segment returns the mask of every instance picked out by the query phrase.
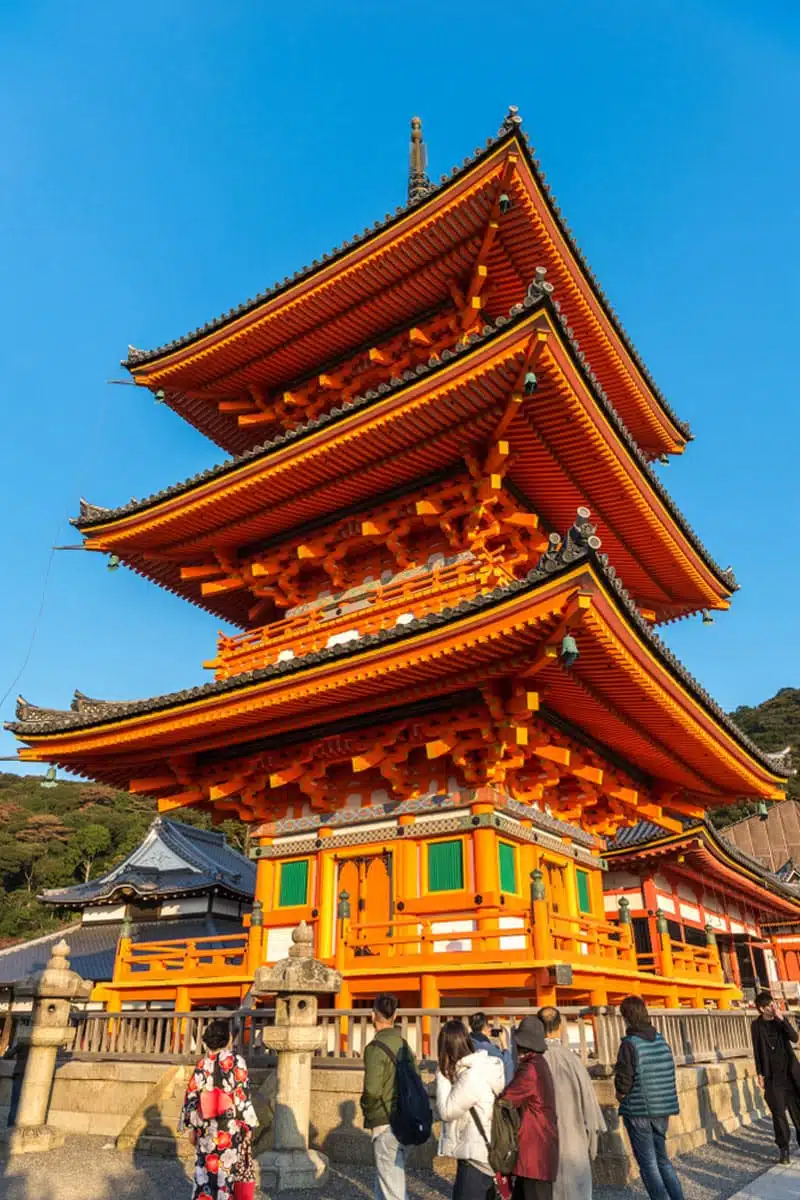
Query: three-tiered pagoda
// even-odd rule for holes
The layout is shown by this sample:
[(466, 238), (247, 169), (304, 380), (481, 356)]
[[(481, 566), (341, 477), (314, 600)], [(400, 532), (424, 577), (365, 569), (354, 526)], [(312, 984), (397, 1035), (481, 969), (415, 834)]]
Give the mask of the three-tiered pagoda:
[[(712, 938), (669, 977), (638, 959), (627, 911), (605, 914), (603, 839), (642, 819), (679, 832), (687, 819), (742, 796), (782, 797), (787, 767), (749, 742), (658, 638), (658, 624), (728, 607), (736, 580), (713, 560), (661, 484), (651, 463), (682, 453), (690, 436), (651, 380), (562, 219), (512, 108), (498, 135), (435, 186), (426, 178), (420, 124), (413, 120), (408, 204), (319, 261), (185, 337), (148, 353), (131, 348), (125, 364), (135, 380), (230, 454), (225, 462), (151, 497), (111, 510), (83, 502), (77, 524), (87, 545), (241, 629), (220, 636), (207, 685), (130, 703), (77, 697), (68, 713), (20, 702), (13, 730), (25, 744), (20, 756), (157, 798), (162, 814), (193, 806), (253, 823), (258, 845), (253, 961), (280, 959), (298, 919), (314, 926), (316, 955), (342, 969), (344, 1008), (389, 987), (406, 1003), (434, 1007), (442, 1000), (607, 1002), (635, 989), (657, 1002), (728, 1004), (738, 993), (724, 978)], [(155, 952), (150, 971), (140, 966), (137, 999), (162, 984)]]

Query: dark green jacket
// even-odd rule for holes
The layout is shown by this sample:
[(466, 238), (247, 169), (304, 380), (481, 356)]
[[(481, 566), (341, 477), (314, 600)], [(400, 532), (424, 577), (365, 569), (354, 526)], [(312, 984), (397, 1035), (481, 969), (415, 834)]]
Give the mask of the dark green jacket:
[(414, 1055), (398, 1031), (394, 1028), (381, 1030), (367, 1046), (364, 1052), (364, 1086), (360, 1101), (365, 1129), (369, 1129), (388, 1124), (396, 1103), (396, 1068), (390, 1057), (374, 1043), (382, 1042), (397, 1058), (404, 1046), (416, 1068)]

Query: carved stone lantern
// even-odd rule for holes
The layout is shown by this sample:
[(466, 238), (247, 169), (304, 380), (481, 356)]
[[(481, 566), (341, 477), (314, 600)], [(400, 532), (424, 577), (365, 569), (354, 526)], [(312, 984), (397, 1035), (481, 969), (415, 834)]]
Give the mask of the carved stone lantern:
[(70, 1012), (73, 1001), (88, 999), (93, 985), (69, 968), (69, 945), (63, 939), (52, 947), (51, 955), (44, 969), (31, 975), (15, 989), (15, 997), (21, 999), (31, 998), (31, 1013), (21, 1022), (18, 1032), (18, 1041), (24, 1053), (27, 1048), (27, 1060), (14, 1127), (7, 1132), (11, 1154), (47, 1150), (64, 1144), (64, 1133), (46, 1125), (49, 1099), (51, 1092), (58, 1049), (68, 1042), (71, 1034)]
[(294, 931), (288, 957), (271, 966), (260, 966), (255, 973), (253, 989), (254, 995), (275, 995), (275, 1025), (263, 1028), (263, 1045), (277, 1053), (277, 1086), (274, 1125), (274, 1149), (258, 1155), (263, 1191), (279, 1191), (313, 1188), (323, 1181), (329, 1164), (325, 1156), (309, 1147), (309, 1132), (312, 1060), (314, 1052), (321, 1048), (324, 1034), (318, 1023), (318, 999), (320, 995), (339, 993), (342, 975), (313, 958), (313, 932), (303, 921)]

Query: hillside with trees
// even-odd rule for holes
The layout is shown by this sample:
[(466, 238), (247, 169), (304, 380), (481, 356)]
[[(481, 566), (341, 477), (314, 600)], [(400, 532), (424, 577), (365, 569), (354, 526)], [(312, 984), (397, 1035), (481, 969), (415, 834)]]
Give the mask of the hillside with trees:
[[(789, 746), (795, 747), (795, 760), (800, 766), (800, 689), (786, 687), (780, 690), (774, 697), (756, 706), (740, 706), (731, 715), (739, 727), (758, 745), (770, 752), (780, 751)], [(712, 821), (720, 829), (737, 820), (753, 814), (757, 809), (756, 803), (744, 801), (738, 804), (715, 810), (711, 814)], [(788, 785), (788, 796), (800, 800), (800, 778), (796, 775), (790, 778)]]
[[(130, 853), (143, 837), (157, 811), (155, 802), (148, 797), (135, 796), (93, 783), (59, 781), (54, 785), (43, 784), (43, 776), (20, 776), (0, 772), (0, 947), (56, 929), (65, 924), (65, 914), (57, 914), (36, 899), (41, 889), (68, 886), (103, 874)], [(249, 829), (237, 821), (225, 821), (221, 828), (235, 848), (247, 852)], [(188, 811), (178, 817), (195, 825), (210, 826), (209, 816)]]

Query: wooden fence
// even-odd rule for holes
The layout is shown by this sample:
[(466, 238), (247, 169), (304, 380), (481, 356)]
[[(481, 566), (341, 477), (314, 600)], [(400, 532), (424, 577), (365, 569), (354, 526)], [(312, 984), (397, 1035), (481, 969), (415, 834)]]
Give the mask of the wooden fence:
[[(161, 1012), (81, 1013), (74, 1016), (74, 1037), (65, 1052), (76, 1058), (145, 1060), (178, 1063), (196, 1060), (202, 1052), (202, 1036), (209, 1022), (217, 1017), (232, 1020), (236, 1047), (251, 1063), (269, 1062), (269, 1053), (264, 1046), (263, 1031), (275, 1021), (272, 1009), (237, 1010), (215, 1010), (187, 1013)], [(750, 1055), (750, 1024), (754, 1015), (745, 1011), (688, 1010), (652, 1010), (651, 1021), (671, 1046), (677, 1065), (711, 1062)], [(601, 1073), (611, 1073), (624, 1029), (622, 1018), (615, 1012), (562, 1007), (561, 1039), (588, 1065)], [(358, 1064), (373, 1034), (368, 1008), (344, 1010), (326, 1009), (320, 1012), (319, 1023), (323, 1031), (323, 1044), (318, 1056), (320, 1063)], [(439, 1031), (444, 1020), (469, 1017), (467, 1010), (451, 1009), (398, 1009), (397, 1027), (420, 1059), (434, 1058)], [(538, 1010), (523, 1007), (486, 1010), (490, 1026), (506, 1026), (511, 1036), (518, 1021)]]

